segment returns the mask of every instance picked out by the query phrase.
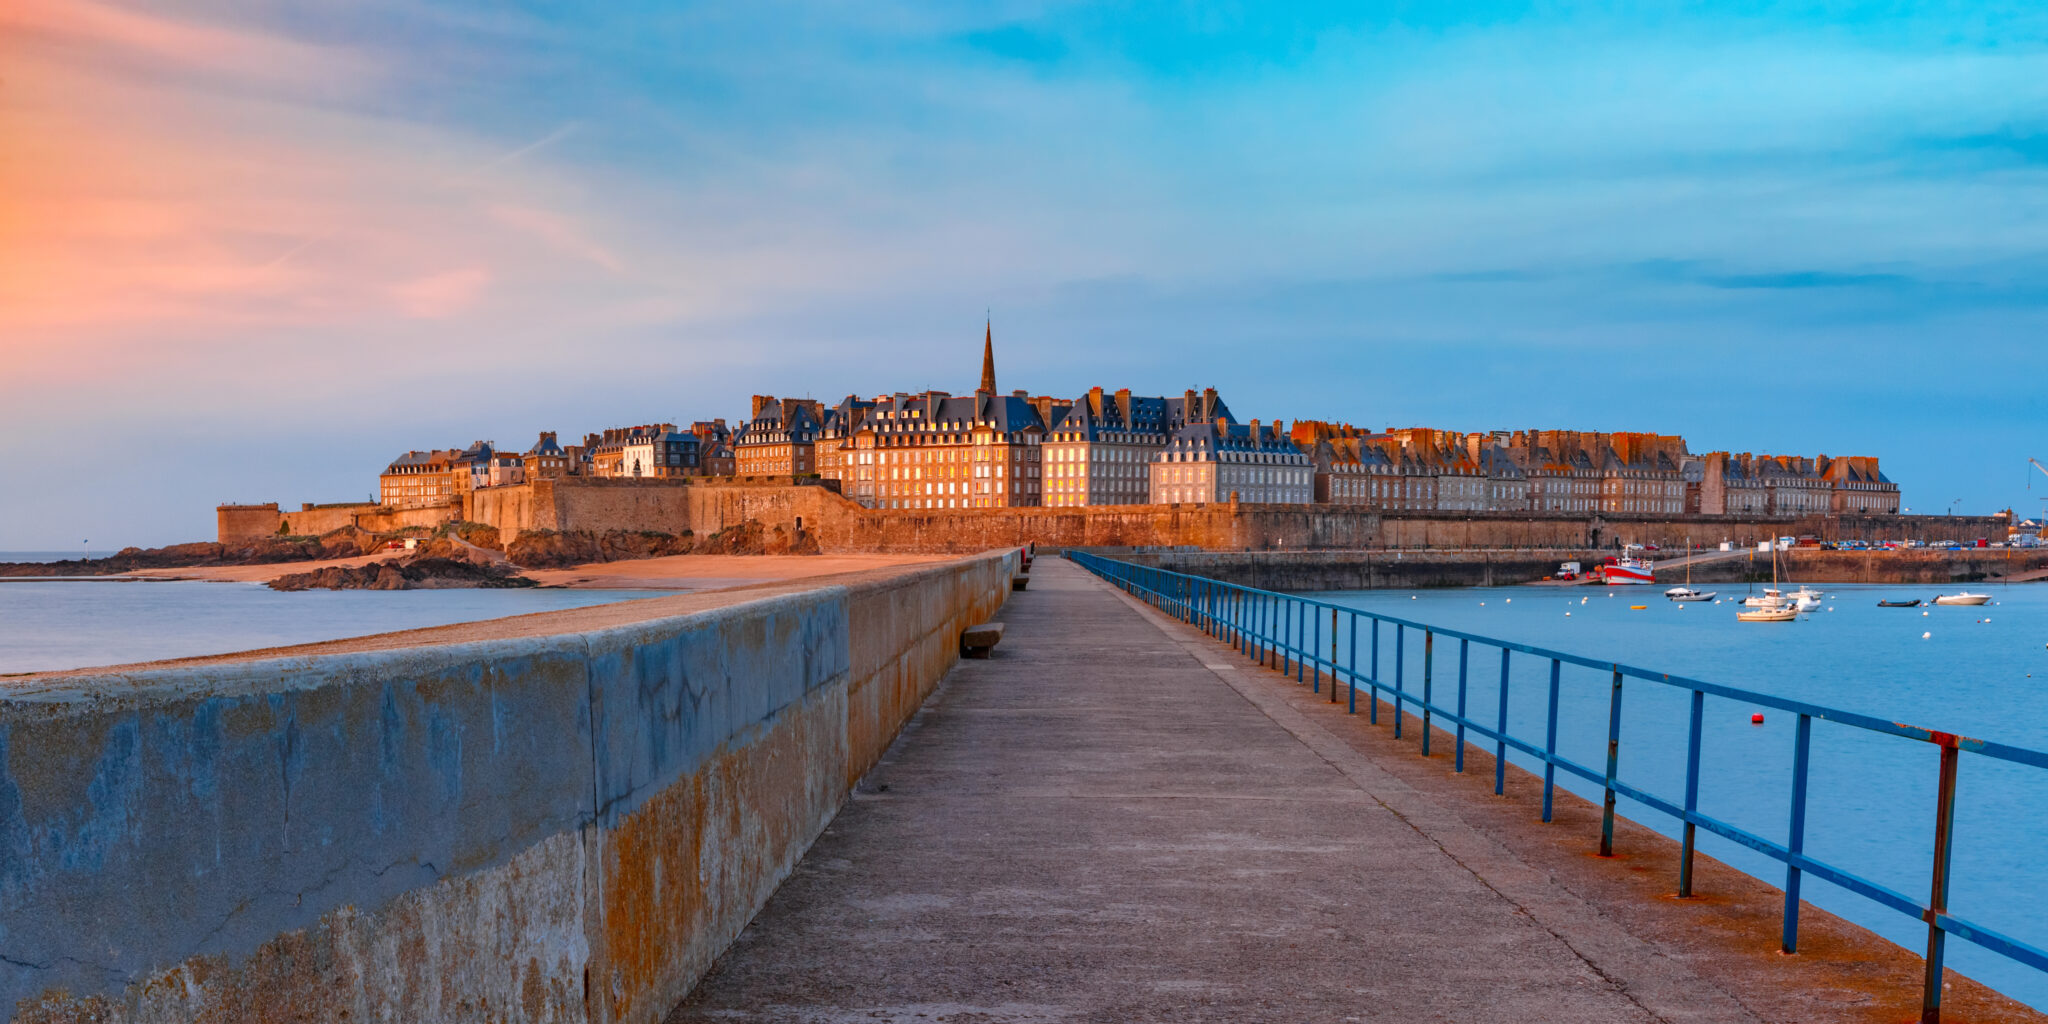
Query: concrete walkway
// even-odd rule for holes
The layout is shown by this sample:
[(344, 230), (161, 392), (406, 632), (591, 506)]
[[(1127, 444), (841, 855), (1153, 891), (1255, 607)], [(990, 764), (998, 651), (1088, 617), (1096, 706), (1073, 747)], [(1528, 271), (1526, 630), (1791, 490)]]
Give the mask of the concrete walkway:
[(1736, 1002), (1545, 883), (1544, 875), (1483, 848), (1474, 866), (1374, 794), (1374, 771), (1275, 698), (1260, 702), (1248, 689), (1278, 690), (1271, 675), (1252, 680), (1226, 650), (1160, 621), (1063, 560), (1046, 557), (1003, 614), (1009, 631), (995, 659), (963, 662), (748, 930), (670, 1021), (1281, 1021), (1395, 1019), (1469, 1022), (1755, 1020)]

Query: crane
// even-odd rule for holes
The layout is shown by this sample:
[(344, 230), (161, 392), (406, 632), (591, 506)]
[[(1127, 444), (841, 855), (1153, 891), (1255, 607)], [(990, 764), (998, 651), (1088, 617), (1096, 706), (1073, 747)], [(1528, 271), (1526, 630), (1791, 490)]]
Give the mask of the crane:
[[(2048, 475), (2048, 465), (2044, 465), (2040, 460), (2030, 457), (2028, 460), (2032, 467), (2038, 470), (2044, 475)], [(2044, 503), (2043, 518), (2048, 520), (2048, 496), (2041, 499)], [(2028, 489), (2031, 490), (2031, 477), (2029, 477)]]

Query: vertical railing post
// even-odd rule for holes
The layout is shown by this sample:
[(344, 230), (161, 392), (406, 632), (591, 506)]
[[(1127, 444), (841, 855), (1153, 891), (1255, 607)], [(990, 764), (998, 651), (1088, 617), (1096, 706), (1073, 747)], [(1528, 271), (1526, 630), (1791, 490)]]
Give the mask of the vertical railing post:
[(1615, 786), (1618, 770), (1618, 753), (1623, 687), (1623, 674), (1618, 666), (1613, 670), (1610, 701), (1610, 710), (1603, 801), (1603, 816), (1600, 855), (1606, 857), (1613, 855), (1613, 839), (1616, 796)]
[(1400, 739), (1403, 733), (1404, 711), (1403, 703), (1405, 659), (1404, 655), (1405, 639), (1405, 627), (1396, 623), (1396, 639), (1394, 656), (1396, 664), (1392, 699), (1394, 715), (1393, 723), (1394, 737)]
[(1506, 739), (1508, 727), (1510, 669), (1510, 649), (1503, 647), (1501, 651), (1501, 665), (1498, 698), (1498, 714), (1496, 726), (1495, 759), (1495, 795), (1504, 795), (1505, 770), (1507, 759), (1507, 746)]
[(1349, 659), (1348, 713), (1355, 714), (1356, 710), (1357, 657), (1357, 633), (1358, 613), (1353, 609), (1349, 614)]
[(1421, 741), (1421, 754), (1425, 757), (1431, 756), (1431, 747), (1433, 712), (1432, 700), (1433, 690), (1433, 631), (1426, 630), (1423, 675)]
[(1329, 702), (1335, 703), (1337, 699), (1338, 659), (1338, 609), (1333, 606), (1330, 610), (1329, 651), (1330, 678), (1332, 684), (1329, 690)]
[(1542, 802), (1542, 822), (1552, 822), (1554, 800), (1556, 740), (1558, 720), (1561, 664), (1558, 659), (1552, 658), (1550, 675), (1544, 773), (1544, 788)]
[[(1321, 618), (1318, 614), (1315, 618), (1314, 636), (1311, 641), (1311, 658), (1314, 663), (1314, 667), (1312, 683), (1312, 692), (1321, 693), (1322, 665), (1320, 658), (1321, 638)], [(1304, 613), (1312, 612), (1312, 607), (1305, 606)]]
[(1306, 602), (1296, 599), (1297, 610), (1293, 641), (1295, 674), (1297, 683), (1305, 682), (1304, 667), (1304, 655), (1313, 657), (1313, 650), (1308, 641), (1308, 622), (1310, 609)]
[(1687, 760), (1687, 769), (1678, 897), (1691, 899), (1696, 827), (1694, 819), (1697, 812), (1702, 739), (1704, 691), (1694, 689), (1692, 693)]
[(1944, 970), (1946, 932), (1938, 920), (1946, 911), (1954, 833), (1955, 794), (1959, 752), (1953, 736), (1939, 735), (1941, 746), (1934, 856), (1928, 914), (1928, 935), (1923, 992), (1922, 1024), (1939, 1024)]
[(1290, 634), (1293, 622), (1293, 603), (1283, 596), (1278, 598), (1281, 618), (1277, 636), (1278, 642), (1278, 669), (1283, 676), (1288, 672), (1292, 658)]
[(1379, 713), (1378, 687), (1380, 666), (1380, 619), (1374, 618), (1372, 623), (1371, 638), (1371, 674), (1369, 678), (1369, 724), (1377, 725)]
[(1260, 668), (1266, 667), (1266, 650), (1269, 646), (1266, 642), (1266, 633), (1272, 629), (1272, 600), (1265, 594), (1261, 594), (1251, 602), (1251, 648), (1260, 653)]
[(1790, 821), (1788, 826), (1786, 896), (1781, 949), (1788, 954), (1797, 952), (1798, 919), (1801, 881), (1803, 873), (1796, 862), (1803, 852), (1803, 838), (1805, 823), (1811, 725), (1811, 716), (1803, 713), (1798, 716), (1796, 729)]
[(1464, 770), (1467, 708), (1467, 669), (1469, 650), (1469, 639), (1460, 638), (1458, 677), (1454, 771), (1461, 774)]

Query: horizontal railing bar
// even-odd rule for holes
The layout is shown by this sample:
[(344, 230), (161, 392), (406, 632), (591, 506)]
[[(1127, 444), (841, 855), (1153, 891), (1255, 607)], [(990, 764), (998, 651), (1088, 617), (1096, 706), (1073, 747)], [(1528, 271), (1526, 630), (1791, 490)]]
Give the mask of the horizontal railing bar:
[[(1715, 696), (1915, 740), (1948, 745), (1999, 759), (2048, 768), (2048, 753), (1953, 734), (1719, 684), (1457, 630), (1310, 598), (1210, 580), (1209, 584), (1270, 598), (1356, 615), (1399, 626), (1433, 632), (1440, 636), (1459, 639), (1606, 672), (1619, 672), (1626, 677), (1661, 683), (1680, 689), (1699, 690)], [(1150, 572), (1188, 580), (1204, 578), (1163, 569), (1140, 567)], [(1291, 655), (1300, 654), (1311, 660), (1315, 655), (1286, 642), (1275, 646)]]
[[(1340, 679), (1372, 688), (1396, 709), (1411, 707), (1465, 729), (1470, 735), (1525, 754), (1690, 826), (1696, 826), (1767, 857), (1891, 909), (1931, 923), (1939, 932), (1953, 934), (2037, 970), (2048, 971), (2048, 951), (1928, 906), (1883, 885), (1696, 810), (1692, 810), (1469, 717), (1439, 707), (1416, 693), (1398, 690), (1373, 673), (1361, 673), (1355, 663), (1348, 665), (1294, 641), (1287, 624), (1249, 614), (1241, 604), (1236, 616), (1215, 616), (1202, 605), (1192, 580), (1209, 593), (1228, 593), (1263, 602), (1290, 602), (1306, 615), (1309, 609), (1328, 610), (1422, 632), (1540, 658), (1711, 695), (1762, 708), (1769, 708), (2020, 764), (2048, 768), (2048, 752), (1970, 738), (1717, 684), (1430, 625), (1370, 611), (1153, 568), (1134, 566), (1091, 555), (1070, 555), (1090, 570), (1138, 593), (1147, 593), (1190, 620), (1213, 619), (1242, 635), (1248, 643), (1269, 653), (1277, 666), (1284, 659), (1297, 674), (1303, 666), (1329, 670), (1333, 688)], [(1175, 592), (1159, 590), (1154, 581), (1182, 580)]]

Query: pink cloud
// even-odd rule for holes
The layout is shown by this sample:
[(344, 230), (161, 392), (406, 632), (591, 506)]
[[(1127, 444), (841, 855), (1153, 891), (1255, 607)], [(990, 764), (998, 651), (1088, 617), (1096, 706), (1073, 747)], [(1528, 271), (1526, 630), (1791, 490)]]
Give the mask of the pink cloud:
[(470, 267), (419, 277), (394, 286), (390, 292), (399, 310), (408, 316), (425, 319), (444, 319), (466, 311), (476, 304), (492, 280), (490, 270), (482, 267)]

